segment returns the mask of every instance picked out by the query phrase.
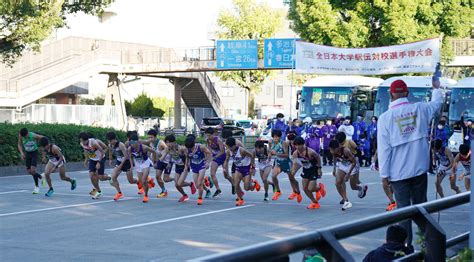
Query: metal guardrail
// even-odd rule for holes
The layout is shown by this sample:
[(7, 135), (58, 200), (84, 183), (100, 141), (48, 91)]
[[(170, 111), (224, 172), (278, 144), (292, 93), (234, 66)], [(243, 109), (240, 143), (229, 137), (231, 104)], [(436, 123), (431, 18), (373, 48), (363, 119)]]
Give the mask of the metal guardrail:
[[(398, 209), (394, 211), (372, 216), (355, 221), (325, 228), (320, 230), (306, 233), (279, 240), (271, 241), (238, 249), (221, 254), (217, 254), (195, 259), (194, 261), (212, 261), (219, 262), (224, 261), (228, 262), (233, 261), (269, 261), (288, 258), (289, 254), (301, 251), (307, 248), (315, 248), (329, 261), (355, 261), (346, 249), (340, 244), (339, 240), (363, 233), (409, 219), (413, 219), (420, 228), (424, 228), (426, 250), (424, 257), (426, 261), (444, 261), (446, 256), (446, 247), (457, 243), (466, 239), (467, 235), (464, 234), (449, 240), (447, 244), (445, 232), (430, 214), (439, 211), (461, 205), (469, 202), (470, 196), (470, 191), (457, 195), (421, 204)], [(417, 257), (420, 255), (415, 253), (413, 256)]]

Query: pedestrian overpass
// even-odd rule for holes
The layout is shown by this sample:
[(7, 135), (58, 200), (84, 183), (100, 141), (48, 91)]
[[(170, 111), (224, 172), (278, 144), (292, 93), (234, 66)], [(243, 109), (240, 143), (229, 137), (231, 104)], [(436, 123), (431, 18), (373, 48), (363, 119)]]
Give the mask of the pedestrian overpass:
[[(106, 97), (106, 105), (112, 105), (112, 99), (117, 109), (121, 114), (121, 127), (125, 126), (126, 118), (124, 102), (121, 97), (122, 75), (129, 75), (167, 78), (174, 85), (175, 93), (175, 126), (180, 126), (181, 120), (181, 98), (190, 110), (201, 108), (208, 109), (208, 115), (202, 115), (192, 114), (196, 122), (206, 116), (224, 116), (224, 107), (209, 77), (205, 72), (224, 70), (216, 68), (215, 47), (210, 47), (187, 50), (178, 50), (148, 45), (77, 37), (69, 37), (43, 44), (41, 52), (36, 54), (32, 52), (27, 53), (11, 68), (5, 65), (0, 65), (0, 107), (14, 108), (19, 109), (41, 98), (58, 91), (96, 74), (109, 74), (109, 80)], [(474, 66), (474, 40), (456, 40), (453, 44), (456, 56), (452, 66)], [(258, 69), (265, 69), (261, 59), (258, 63)]]

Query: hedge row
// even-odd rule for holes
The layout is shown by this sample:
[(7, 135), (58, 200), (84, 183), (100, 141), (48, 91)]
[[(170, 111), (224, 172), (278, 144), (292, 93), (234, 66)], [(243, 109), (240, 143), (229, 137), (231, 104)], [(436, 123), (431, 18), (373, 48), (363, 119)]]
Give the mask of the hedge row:
[[(64, 124), (18, 124), (0, 123), (0, 166), (21, 165), (23, 162), (17, 148), (19, 130), (24, 127), (31, 131), (48, 137), (52, 142), (60, 147), (68, 162), (74, 162), (83, 161), (83, 150), (79, 143), (78, 133), (85, 131), (91, 133), (94, 137), (99, 139), (106, 143), (105, 135), (110, 129), (76, 125)], [(122, 131), (114, 130), (121, 141), (126, 141), (126, 133)], [(184, 144), (185, 136), (178, 136), (177, 139), (178, 144)], [(200, 137), (198, 140), (199, 143), (203, 143), (204, 139)]]

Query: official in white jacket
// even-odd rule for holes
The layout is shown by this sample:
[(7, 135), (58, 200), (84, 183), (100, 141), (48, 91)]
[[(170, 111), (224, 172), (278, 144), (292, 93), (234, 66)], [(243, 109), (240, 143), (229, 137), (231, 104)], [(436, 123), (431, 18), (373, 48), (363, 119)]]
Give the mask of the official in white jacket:
[[(439, 80), (434, 78), (433, 83), (432, 99), (431, 102), (427, 102), (410, 103), (407, 98), (409, 92), (406, 83), (401, 80), (397, 80), (392, 83), (390, 87), (391, 102), (388, 110), (380, 116), (377, 128), (378, 155), (380, 174), (381, 177), (390, 181), (396, 198), (397, 207), (401, 208), (414, 204), (422, 203), (427, 201), (427, 172), (429, 168), (430, 154), (428, 138), (430, 122), (443, 103), (443, 94), (439, 87)], [(407, 245), (411, 247), (412, 239), (411, 220), (401, 224), (406, 228), (408, 234)]]

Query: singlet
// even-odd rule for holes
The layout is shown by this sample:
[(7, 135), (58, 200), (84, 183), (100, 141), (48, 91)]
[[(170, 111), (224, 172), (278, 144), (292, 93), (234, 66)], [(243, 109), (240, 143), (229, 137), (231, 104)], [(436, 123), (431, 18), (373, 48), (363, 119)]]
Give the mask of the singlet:
[[(203, 151), (200, 148), (200, 144), (196, 144), (194, 148), (192, 149), (188, 149), (188, 156), (191, 162), (191, 164), (196, 165), (202, 164), (203, 163), (205, 159), (205, 155)], [(193, 152), (194, 151), (196, 152)]]
[(448, 157), (445, 152), (445, 148), (443, 147), (441, 150), (441, 152), (437, 151), (435, 152), (435, 156), (436, 158), (439, 162), (441, 166), (448, 167), (450, 165), (450, 161)]
[(463, 166), (467, 174), (470, 174), (471, 168), (471, 153), (470, 151), (467, 157), (463, 157), (460, 153), (459, 156), (459, 161)]
[(131, 147), (131, 153), (133, 157), (134, 161), (140, 162), (144, 162), (144, 161), (148, 160), (148, 155), (143, 149), (143, 145), (141, 144), (139, 145), (139, 149), (137, 152), (132, 145)]
[(303, 169), (309, 169), (313, 168), (317, 166), (317, 163), (315, 159), (310, 159), (310, 157), (308, 153), (308, 149), (306, 146), (305, 154), (302, 156), (300, 155), (298, 151), (296, 151), (297, 153), (297, 163), (303, 167)]
[(87, 146), (84, 146), (81, 142), (81, 145), (86, 152), (89, 159), (94, 161), (98, 161), (102, 159), (102, 153), (97, 149), (94, 150), (94, 149), (91, 144), (93, 143), (91, 142), (96, 140), (92, 138), (90, 138), (89, 140), (88, 138), (88, 142)]
[[(282, 146), (282, 141), (279, 141), (278, 145), (277, 143), (276, 145), (272, 139), (271, 146), (271, 150), (273, 150), (278, 154), (282, 154), (284, 153), (283, 144)], [(288, 160), (288, 157), (284, 157), (272, 156), (278, 161), (283, 161)]]
[(241, 148), (242, 147), (238, 147), (235, 153), (236, 154), (231, 154), (231, 156), (233, 160), (234, 165), (238, 167), (249, 166), (251, 162), (251, 161), (250, 157), (247, 156), (243, 157), (240, 152)]
[(168, 156), (170, 157), (171, 162), (172, 162), (176, 165), (182, 166), (183, 164), (184, 166), (184, 161), (185, 155), (180, 155), (179, 150), (179, 148), (175, 150), (171, 150), (168, 152)]
[(354, 158), (357, 154), (357, 144), (352, 140), (348, 140), (346, 139), (342, 145), (344, 147), (349, 149), (354, 156)]
[(38, 145), (35, 139), (34, 138), (35, 133), (31, 132), (29, 132), (27, 137), (25, 138), (22, 137), (22, 140), (23, 146), (26, 152), (33, 152), (38, 150)]
[(343, 153), (341, 155), (337, 155), (333, 156), (335, 157), (335, 162), (339, 162), (346, 166), (351, 164), (351, 162), (347, 156)]
[(268, 152), (267, 147), (264, 147), (264, 152), (262, 153), (255, 152), (256, 154), (256, 158), (257, 158), (259, 163), (266, 164), (270, 163), (271, 161), (268, 156)]
[(211, 151), (213, 156), (216, 156), (220, 154), (220, 150), (218, 140), (220, 138), (216, 137), (212, 137), (210, 142), (208, 138), (207, 143), (208, 147)]
[[(160, 150), (159, 146), (160, 142), (160, 139), (157, 138), (155, 142), (151, 144), (151, 148), (157, 153), (158, 158), (160, 158), (162, 156), (163, 152), (163, 150)], [(170, 162), (170, 157), (168, 156), (166, 156), (164, 160), (161, 162), (168, 163)]]
[[(46, 157), (52, 162), (56, 162), (60, 160), (60, 156), (56, 154), (53, 151), (52, 153), (52, 149), (54, 145), (55, 144), (51, 144), (49, 150), (46, 151)], [(62, 149), (57, 148), (60, 150)]]
[(115, 156), (116, 160), (122, 162), (124, 157), (124, 155), (122, 151), (119, 146), (120, 144), (120, 142), (116, 142), (114, 146), (113, 144), (113, 150), (112, 154)]

